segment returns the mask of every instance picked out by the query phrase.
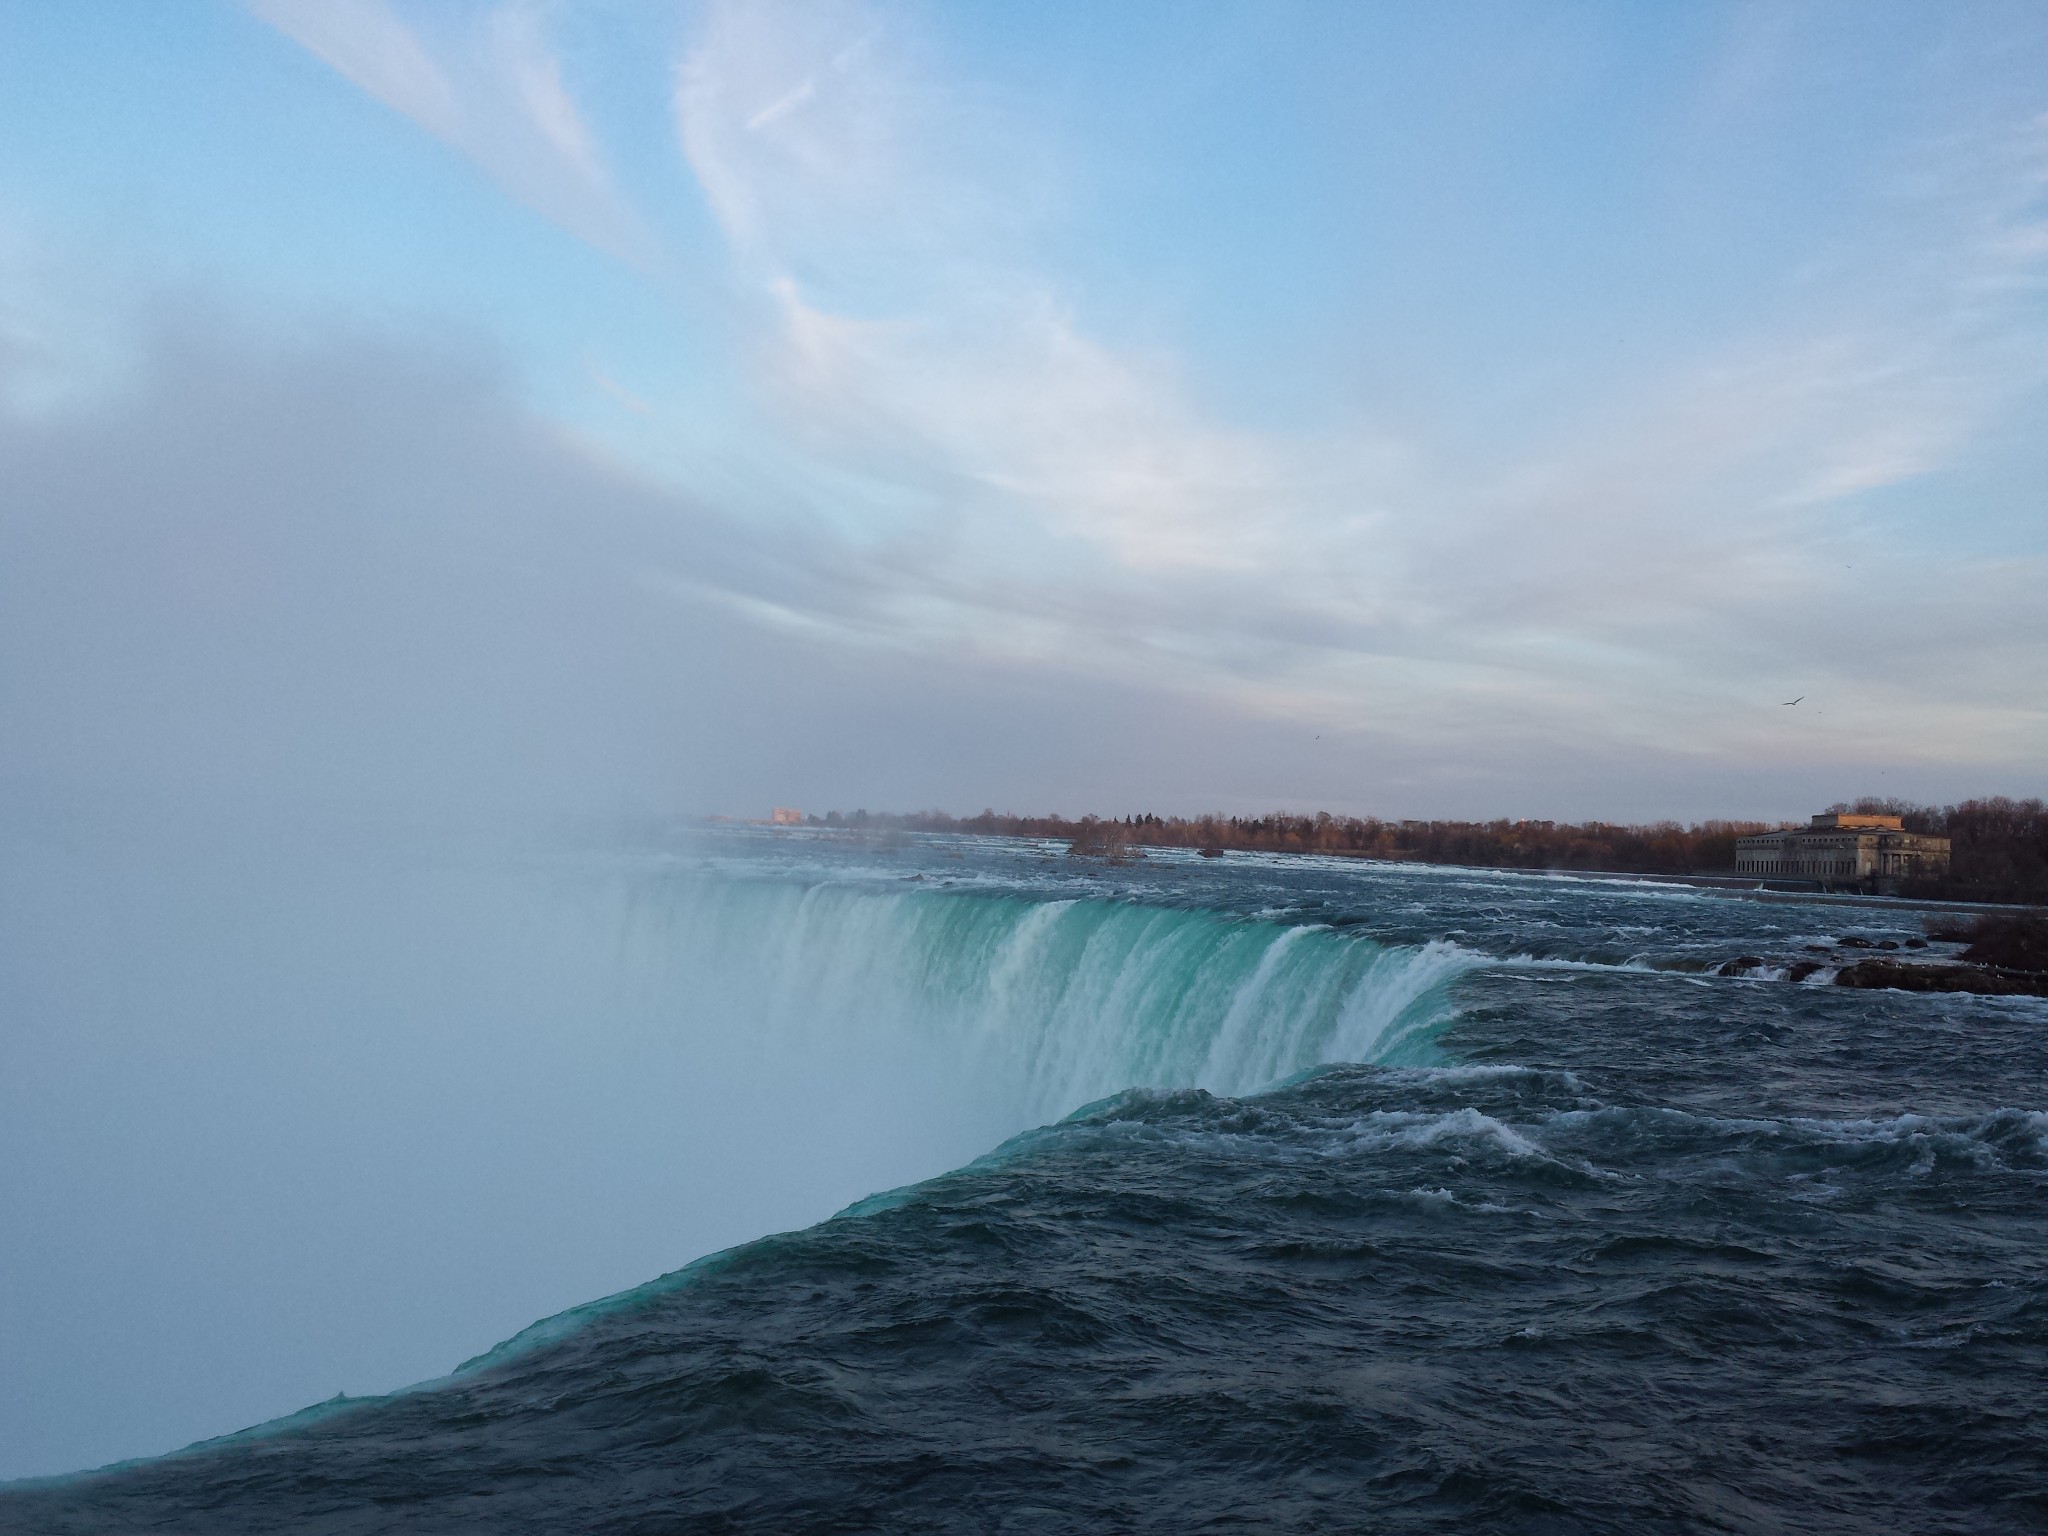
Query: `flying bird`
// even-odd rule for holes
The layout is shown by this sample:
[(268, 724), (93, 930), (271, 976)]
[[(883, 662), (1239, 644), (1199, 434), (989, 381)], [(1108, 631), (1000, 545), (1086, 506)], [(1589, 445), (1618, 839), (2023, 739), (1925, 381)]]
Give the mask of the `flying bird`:
[(1782, 707), (1790, 707), (1796, 705), (1802, 701), (1805, 696), (1802, 695), (1790, 701), (1783, 701)]

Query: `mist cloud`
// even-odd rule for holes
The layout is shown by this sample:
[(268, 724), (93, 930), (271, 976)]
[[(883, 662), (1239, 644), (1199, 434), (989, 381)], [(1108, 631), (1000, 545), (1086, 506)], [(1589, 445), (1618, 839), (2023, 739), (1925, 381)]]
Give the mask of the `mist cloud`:
[(841, 804), (1080, 804), (1139, 792), (1226, 793), (1227, 782), (1149, 777), (1155, 743), (1241, 735), (1216, 711), (1147, 698), (1066, 670), (930, 656), (866, 626), (875, 572), (815, 529), (743, 522), (641, 479), (521, 406), (484, 347), (338, 332), (309, 341), (258, 337), (201, 304), (164, 302), (140, 328), (130, 385), (62, 413), (0, 416), (0, 715), (0, 772), (20, 804), (165, 806), (410, 816), (759, 810), (775, 799)]
[[(1290, 688), (1302, 657), (1369, 668), (1356, 631), (1279, 618), (1227, 581), (1210, 588), (1215, 652), (1097, 666), (1065, 645), (937, 645), (899, 621), (903, 570), (818, 521), (734, 514), (647, 479), (535, 415), (481, 345), (346, 332), (285, 341), (238, 328), (205, 304), (164, 302), (139, 329), (133, 379), (69, 410), (0, 417), (0, 714), (0, 771), (21, 803), (202, 805), (425, 816), (750, 811), (778, 802), (840, 807), (1261, 809), (1281, 804), (1400, 814), (1669, 814), (1687, 807), (1766, 810), (1835, 785), (1829, 753), (1801, 751), (1777, 718), (1719, 723), (1716, 748), (1624, 729), (1589, 738), (1572, 726), (1595, 710), (1582, 656), (1532, 630), (1519, 669), (1500, 657), (1500, 631), (1461, 662), (1441, 645), (1425, 660), (1438, 671), (1465, 665), (1460, 688), (1428, 708), (1323, 730), (1313, 689)], [(1887, 680), (1864, 694), (1869, 736), (1942, 689), (1975, 743), (2024, 753), (2040, 729), (2038, 706), (2010, 700), (2014, 674), (2043, 643), (2033, 566), (2008, 560), (1978, 570), (1979, 605), (1926, 581), (1893, 604), (1898, 626), (1847, 644), (1827, 603), (1777, 612), (1759, 600), (1750, 668), (1767, 675), (1782, 644), (1814, 659), (1853, 652)], [(1670, 648), (1730, 646), (1722, 610), (1673, 606), (1655, 616)], [(1233, 649), (1243, 694), (1155, 681), (1171, 662), (1199, 679)], [(1911, 779), (1915, 756), (1943, 758), (1954, 743), (1914, 741), (1863, 760)], [(1070, 636), (1080, 618), (1014, 591), (1015, 613)], [(1394, 665), (1411, 638), (1390, 626), (1381, 636)], [(1147, 624), (1142, 602), (1101, 630)]]

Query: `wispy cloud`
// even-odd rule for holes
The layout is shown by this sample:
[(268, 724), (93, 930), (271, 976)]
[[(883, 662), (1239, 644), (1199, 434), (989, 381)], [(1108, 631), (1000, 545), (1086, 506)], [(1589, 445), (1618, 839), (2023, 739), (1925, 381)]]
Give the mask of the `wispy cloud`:
[[(1447, 741), (1482, 731), (1683, 744), (1748, 743), (1781, 679), (1821, 678), (1840, 696), (1838, 749), (1893, 750), (1877, 699), (1898, 699), (1905, 674), (1947, 669), (1945, 733), (1914, 751), (2048, 741), (2048, 719), (2014, 695), (2010, 676), (1965, 665), (1989, 643), (1965, 615), (2028, 601), (2010, 576), (2039, 549), (1930, 549), (1931, 520), (1888, 522), (1885, 495), (1939, 476), (2048, 381), (2048, 327), (2038, 302), (2048, 270), (2048, 118), (1982, 116), (1881, 165), (1892, 201), (1779, 307), (1630, 369), (1572, 381), (1541, 431), (1484, 443), (1403, 435), (1368, 414), (1294, 433), (1234, 422), (1205, 389), (1198, 358), (1120, 342), (1091, 321), (1085, 281), (1048, 254), (1069, 213), (1053, 131), (942, 56), (908, 13), (834, 1), (800, 8), (713, 3), (674, 70), (672, 105), (679, 148), (727, 245), (753, 416), (739, 428), (758, 474), (745, 515), (814, 541), (812, 569), (727, 592), (737, 610), (851, 643), (983, 657), (1218, 698), (1275, 716)], [(398, 12), (385, 0), (248, 0), (255, 10), (364, 89), (462, 152), (515, 195), (601, 247), (634, 256), (647, 249), (531, 5), (497, 5), (457, 35), (443, 13)], [(1758, 11), (1721, 64), (1704, 67), (1688, 143), (1741, 134), (1800, 78), (1800, 31)], [(1904, 587), (1921, 659), (1879, 679), (1864, 641), (1874, 579)], [(660, 415), (598, 370), (592, 378), (653, 430)], [(2017, 608), (1997, 633), (2031, 635)]]
[[(589, 244), (637, 266), (652, 258), (653, 238), (618, 190), (590, 130), (564, 82), (536, 5), (513, 0), (467, 18), (467, 25), (433, 43), (386, 0), (245, 0), (251, 11), (372, 96), (472, 160), (515, 198)], [(447, 28), (452, 18), (445, 12), (430, 17)]]
[(868, 528), (922, 539), (949, 582), (968, 587), (1032, 571), (1073, 591), (1128, 580), (1152, 587), (1174, 574), (1261, 577), (1342, 522), (1355, 537), (1365, 519), (1336, 512), (1303, 454), (1205, 412), (1174, 358), (1130, 353), (1089, 332), (1055, 282), (1027, 258), (1037, 167), (1031, 124), (998, 120), (966, 94), (917, 74), (911, 49), (864, 9), (718, 8), (678, 72), (676, 115), (683, 150), (729, 238), (736, 267), (759, 302), (758, 376), (785, 432), (870, 483), (878, 506)]
[[(1744, 637), (1758, 624), (1812, 667), (1851, 670), (1848, 650), (1775, 621), (1773, 607), (1854, 615), (1869, 588), (1835, 576), (1828, 546), (1860, 535), (1855, 499), (1937, 470), (2030, 379), (1991, 355), (2006, 315), (1973, 296), (2022, 280), (2031, 258), (2024, 166), (2006, 165), (1939, 217), (1913, 212), (1939, 289), (1860, 295), (1792, 326), (1737, 339), (1581, 406), (1580, 425), (1498, 470), (1465, 465), (1392, 440), (1368, 420), (1309, 436), (1247, 431), (1204, 410), (1180, 361), (1129, 353), (1090, 333), (990, 189), (1009, 185), (1034, 125), (975, 116), (867, 11), (716, 8), (677, 75), (680, 142), (759, 302), (757, 370), (784, 439), (810, 452), (839, 499), (869, 497), (851, 525), (890, 549), (894, 577), (870, 593), (890, 621), (1018, 647), (1309, 716), (1433, 733), (1471, 706), (1606, 734), (1703, 741), (1739, 727), (1744, 696), (1776, 685)], [(1751, 68), (1743, 92), (1769, 89), (1769, 72)]]

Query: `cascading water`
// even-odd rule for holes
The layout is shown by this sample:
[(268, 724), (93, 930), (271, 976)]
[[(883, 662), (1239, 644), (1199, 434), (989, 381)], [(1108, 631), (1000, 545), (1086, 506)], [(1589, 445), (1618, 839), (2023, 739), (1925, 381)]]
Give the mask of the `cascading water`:
[[(163, 846), (25, 847), (0, 860), (0, 902), (29, 941), (0, 950), (0, 990), (12, 1000), (0, 1077), (0, 1140), (76, 1176), (9, 1189), (0, 1285), (18, 1303), (0, 1324), (0, 1358), (27, 1388), (0, 1403), (0, 1477), (164, 1450), (327, 1398), (427, 1380), (541, 1318), (765, 1233), (806, 1226), (858, 1199), (967, 1164), (1015, 1134), (1131, 1085), (1248, 1090), (1323, 1060), (1419, 1052), (1459, 955), (1089, 888), (1093, 877), (1027, 851), (926, 849), (923, 882), (907, 880), (909, 861), (753, 839), (726, 868), (696, 851), (454, 843), (390, 854), (355, 839), (306, 839), (279, 851), (165, 832)], [(127, 1238), (139, 1222), (156, 1233), (140, 1266)], [(89, 1359), (60, 1346), (78, 1336), (102, 1341)], [(935, 889), (967, 869), (975, 888)]]
[(657, 925), (641, 937), (666, 945), (699, 1020), (799, 1051), (903, 1054), (937, 1073), (949, 1091), (972, 1093), (1003, 1116), (1005, 1133), (1058, 1117), (1089, 1101), (1128, 1087), (1197, 1087), (1238, 1095), (1326, 1061), (1390, 1062), (1420, 1059), (1431, 1028), (1449, 1015), (1444, 988), (1474, 962), (1455, 946), (1385, 947), (1353, 932), (1192, 910), (1088, 899), (887, 891), (852, 885), (692, 879), (664, 884), (661, 899), (642, 909)]

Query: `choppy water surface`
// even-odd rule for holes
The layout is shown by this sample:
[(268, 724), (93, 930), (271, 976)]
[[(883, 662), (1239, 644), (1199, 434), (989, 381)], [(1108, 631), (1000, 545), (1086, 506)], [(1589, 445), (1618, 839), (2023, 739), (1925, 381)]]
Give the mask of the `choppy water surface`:
[[(385, 1399), (338, 1404), (164, 1460), (0, 1492), (0, 1528), (23, 1531), (1930, 1531), (2048, 1528), (2048, 1002), (1865, 992), (1768, 978), (1802, 955), (1827, 961), (1843, 937), (1905, 945), (1921, 928), (1905, 909), (1754, 902), (1675, 887), (1254, 857), (1157, 856), (1125, 869), (1082, 865), (1029, 844), (733, 836), (633, 860), (634, 911), (748, 1027), (814, 1031), (820, 1050), (879, 1029), (933, 1063), (934, 1092), (976, 1092), (1000, 1147), (957, 1173), (868, 1200), (814, 1229), (766, 1238), (535, 1328), (446, 1380)], [(1741, 955), (1766, 962), (1750, 979), (1698, 971)]]

